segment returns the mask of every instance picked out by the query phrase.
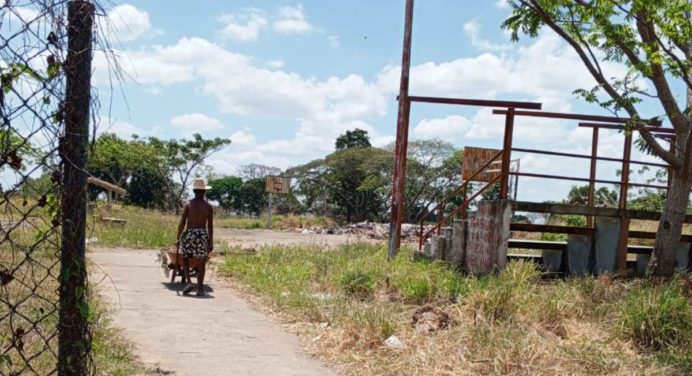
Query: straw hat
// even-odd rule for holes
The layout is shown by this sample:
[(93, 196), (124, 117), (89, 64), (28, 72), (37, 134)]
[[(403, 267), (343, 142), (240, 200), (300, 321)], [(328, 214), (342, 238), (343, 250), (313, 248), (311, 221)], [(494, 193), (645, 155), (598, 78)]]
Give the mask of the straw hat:
[(212, 188), (212, 187), (207, 185), (205, 179), (203, 178), (196, 178), (193, 183), (191, 187), (194, 190), (208, 190)]

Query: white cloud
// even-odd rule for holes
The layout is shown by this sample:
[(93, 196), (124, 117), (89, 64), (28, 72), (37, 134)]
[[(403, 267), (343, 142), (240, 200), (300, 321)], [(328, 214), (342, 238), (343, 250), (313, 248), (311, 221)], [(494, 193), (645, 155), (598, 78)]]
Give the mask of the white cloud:
[(316, 31), (317, 29), (307, 21), (304, 10), (301, 4), (299, 4), (295, 7), (287, 6), (280, 8), (277, 20), (272, 24), (275, 31), (286, 34), (307, 34)]
[(112, 119), (106, 116), (99, 116), (97, 124), (97, 136), (106, 133), (112, 133), (123, 139), (131, 139), (133, 135), (144, 136), (148, 135), (148, 132), (130, 123), (116, 119)]
[(266, 64), (266, 66), (270, 68), (279, 69), (283, 68), (285, 64), (283, 60), (278, 59), (276, 60), (268, 61)]
[(508, 9), (509, 7), (509, 0), (496, 0), (493, 6), (500, 9)]
[(412, 136), (416, 138), (425, 138), (430, 139), (437, 138), (452, 142), (455, 141), (461, 141), (464, 135), (467, 135), (472, 126), (472, 122), (462, 116), (453, 115), (442, 118), (424, 119), (413, 129)]
[(260, 32), (268, 26), (268, 21), (265, 16), (264, 13), (256, 9), (247, 9), (244, 13), (237, 15), (228, 14), (222, 15), (219, 19), (224, 26), (220, 32), (221, 37), (225, 39), (229, 39), (237, 41), (246, 42), (256, 41), (258, 39)]
[[(145, 87), (168, 87), (181, 83), (194, 83), (198, 92), (213, 99), (219, 112), (240, 115), (278, 118), (287, 125), (293, 123), (297, 125), (295, 136), (289, 139), (273, 140), (244, 144), (251, 145), (251, 149), (241, 149), (239, 144), (235, 144), (214, 158), (237, 162), (255, 162), (270, 163), (283, 167), (304, 162), (308, 159), (321, 157), (334, 150), (334, 138), (350, 129), (359, 128), (368, 130), (374, 139), (383, 142), (391, 139), (377, 133), (368, 121), (384, 116), (387, 108), (386, 94), (375, 84), (358, 75), (320, 79), (302, 76), (276, 68), (266, 68), (264, 64), (246, 56), (236, 53), (203, 39), (182, 39), (174, 45), (150, 47), (146, 49), (122, 52), (122, 67)], [(102, 67), (103, 63), (95, 64)]]
[(340, 37), (335, 35), (332, 35), (328, 36), (329, 45), (334, 48), (339, 48), (340, 46)]
[(107, 17), (99, 19), (101, 29), (105, 32), (108, 39), (118, 42), (128, 42), (136, 40), (142, 37), (150, 36), (163, 33), (162, 31), (153, 28), (148, 13), (129, 4), (122, 4), (110, 9), (107, 13)]
[(204, 134), (204, 133), (218, 131), (224, 129), (224, 125), (218, 119), (199, 113), (193, 113), (191, 114), (185, 114), (174, 117), (170, 121), (171, 126), (183, 132), (185, 136), (189, 136), (195, 133), (199, 133)]
[(463, 28), (464, 32), (468, 35), (471, 41), (472, 45), (482, 50), (493, 51), (506, 51), (511, 49), (513, 45), (507, 44), (497, 44), (485, 39), (481, 35), (481, 26), (477, 19), (474, 19), (464, 24)]

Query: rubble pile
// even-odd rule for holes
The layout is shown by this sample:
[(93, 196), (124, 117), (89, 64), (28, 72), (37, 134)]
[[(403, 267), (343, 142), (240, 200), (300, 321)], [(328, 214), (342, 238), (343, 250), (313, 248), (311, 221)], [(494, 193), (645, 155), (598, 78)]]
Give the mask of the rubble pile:
[[(362, 222), (343, 226), (324, 228), (314, 227), (298, 230), (305, 234), (323, 234), (346, 235), (353, 235), (360, 236), (372, 239), (387, 239), (389, 235), (389, 223)], [(402, 239), (417, 239), (419, 235), (420, 229), (419, 225), (411, 224), (402, 224)], [(425, 231), (429, 230), (433, 226), (426, 226)]]

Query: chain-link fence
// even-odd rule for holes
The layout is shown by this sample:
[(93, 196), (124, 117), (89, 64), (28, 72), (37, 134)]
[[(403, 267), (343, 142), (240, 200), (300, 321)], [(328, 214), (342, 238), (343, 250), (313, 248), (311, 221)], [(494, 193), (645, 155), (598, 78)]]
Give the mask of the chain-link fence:
[(0, 0), (0, 299), (0, 375), (88, 374), (90, 343), (87, 323), (89, 316), (84, 258), (84, 224), (86, 192), (86, 174), (84, 170), (89, 130), (91, 51), (94, 7), (87, 1), (43, 0)]

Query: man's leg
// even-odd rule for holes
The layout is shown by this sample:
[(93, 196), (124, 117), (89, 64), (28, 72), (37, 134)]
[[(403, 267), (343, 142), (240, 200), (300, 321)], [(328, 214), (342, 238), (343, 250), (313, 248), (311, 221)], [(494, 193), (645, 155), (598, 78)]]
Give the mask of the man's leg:
[(183, 293), (186, 294), (192, 291), (193, 287), (193, 285), (190, 276), (189, 258), (184, 256), (183, 261), (183, 270), (185, 279), (187, 283), (186, 287), (184, 288)]
[(198, 283), (198, 287), (197, 294), (201, 296), (205, 294), (204, 287), (204, 276), (205, 278), (206, 265), (207, 259), (200, 259), (199, 261), (197, 277)]

